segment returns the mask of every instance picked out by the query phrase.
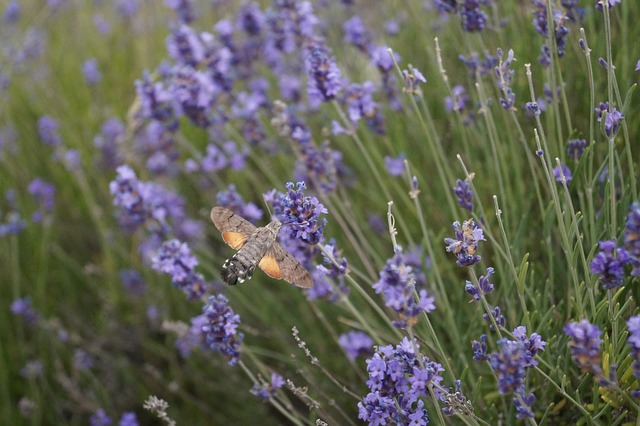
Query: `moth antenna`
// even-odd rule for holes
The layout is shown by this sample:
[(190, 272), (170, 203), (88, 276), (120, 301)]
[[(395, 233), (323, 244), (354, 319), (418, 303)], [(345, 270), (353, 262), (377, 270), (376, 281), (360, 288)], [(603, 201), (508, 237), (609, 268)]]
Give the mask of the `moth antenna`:
[(269, 217), (273, 216), (273, 214), (270, 209), (267, 201), (263, 194), (263, 202), (269, 214)]

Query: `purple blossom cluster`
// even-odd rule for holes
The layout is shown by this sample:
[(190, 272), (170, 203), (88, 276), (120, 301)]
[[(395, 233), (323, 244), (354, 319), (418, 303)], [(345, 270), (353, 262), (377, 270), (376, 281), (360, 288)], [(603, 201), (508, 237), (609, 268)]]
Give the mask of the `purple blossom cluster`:
[[(629, 334), (628, 341), (631, 351), (630, 356), (633, 361), (632, 366), (633, 376), (638, 379), (640, 379), (640, 315), (629, 317), (627, 324)], [(637, 388), (630, 393), (636, 398), (640, 398), (640, 386)]]
[(473, 210), (473, 192), (472, 192), (469, 180), (465, 180), (457, 179), (455, 188), (453, 186), (453, 192), (459, 205), (467, 211), (472, 212)]
[(366, 360), (369, 379), (366, 383), (370, 390), (368, 394), (358, 405), (360, 418), (372, 426), (390, 423), (407, 424), (424, 426), (428, 424), (428, 418), (423, 399), (428, 398), (432, 391), (438, 399), (443, 398), (445, 394), (440, 384), (443, 379), (440, 375), (444, 370), (440, 364), (431, 361), (428, 357), (416, 352), (420, 347), (416, 341), (410, 341), (406, 336), (395, 348), (391, 345), (378, 347), (372, 358)]
[(477, 253), (479, 242), (485, 240), (482, 229), (476, 225), (473, 219), (469, 219), (461, 224), (457, 221), (452, 224), (455, 234), (455, 238), (445, 238), (444, 241), (447, 244), (446, 251), (454, 253), (457, 259), (456, 264), (459, 266), (470, 266), (479, 262), (481, 258)]
[(183, 358), (188, 358), (192, 351), (197, 349), (208, 350), (209, 348), (202, 328), (207, 324), (208, 320), (206, 314), (201, 314), (190, 319), (190, 327), (176, 339), (175, 345), (180, 354)]
[(600, 329), (585, 319), (579, 322), (571, 322), (564, 327), (564, 332), (568, 335), (570, 340), (568, 344), (574, 361), (583, 372), (590, 372), (598, 379), (602, 377), (600, 346), (602, 342)]
[(581, 158), (584, 153), (586, 149), (587, 143), (585, 139), (574, 139), (568, 141), (567, 146), (567, 155), (577, 161)]
[(16, 192), (10, 189), (6, 191), (4, 198), (8, 206), (5, 212), (0, 209), (0, 238), (9, 235), (16, 235), (23, 231), (27, 225), (26, 221), (21, 216), (16, 201)]
[[(534, 394), (526, 394), (525, 385), (526, 368), (537, 366), (535, 356), (539, 350), (543, 351), (546, 344), (536, 332), (527, 337), (525, 327), (521, 326), (513, 330), (514, 341), (504, 338), (497, 342), (500, 349), (489, 356), (489, 362), (498, 380), (498, 389), (500, 394), (504, 395), (510, 393), (514, 394), (513, 401), (517, 411), (517, 417), (521, 419), (534, 416), (531, 408), (535, 400)], [(486, 335), (482, 343), (474, 348), (474, 352), (478, 351), (477, 358), (474, 354), (474, 359), (486, 359), (480, 351), (486, 340)]]
[(371, 81), (367, 81), (361, 84), (351, 83), (346, 87), (342, 101), (345, 105), (347, 110), (347, 114), (352, 123), (352, 127), (355, 127), (357, 122), (364, 119), (370, 129), (378, 135), (384, 135), (386, 131), (379, 105), (373, 99), (373, 94), (376, 90), (375, 86)]
[(489, 281), (489, 277), (494, 274), (495, 270), (491, 267), (488, 267), (486, 271), (486, 276), (481, 276), (478, 280), (478, 284), (476, 285), (469, 281), (466, 281), (465, 290), (468, 294), (472, 296), (474, 301), (480, 301), (482, 297), (492, 292), (495, 286)]
[(55, 188), (53, 184), (46, 182), (39, 178), (36, 178), (29, 183), (27, 190), (33, 197), (37, 205), (37, 210), (33, 213), (31, 218), (34, 223), (39, 223), (43, 221), (48, 213), (52, 211), (54, 206)]
[(485, 29), (488, 21), (488, 17), (487, 13), (480, 9), (481, 6), (487, 6), (491, 5), (491, 0), (464, 0), (460, 2), (455, 0), (434, 0), (435, 7), (438, 12), (452, 14), (457, 13), (460, 17), (463, 30), (469, 32), (480, 32)]
[(342, 256), (338, 248), (334, 239), (331, 239), (328, 244), (324, 244), (323, 249), (323, 264), (316, 265), (312, 273), (314, 280), (314, 286), (307, 290), (306, 294), (308, 299), (311, 301), (318, 299), (324, 299), (330, 302), (337, 302), (340, 298), (349, 295), (349, 289), (344, 282), (344, 276), (348, 270), (348, 264), (347, 259)]
[(260, 400), (264, 401), (268, 401), (275, 395), (276, 391), (282, 387), (285, 383), (285, 382), (282, 376), (276, 373), (272, 373), (270, 382), (268, 383), (264, 381), (255, 384), (250, 391), (253, 395), (257, 396)]
[(31, 298), (29, 297), (22, 298), (16, 299), (11, 303), (10, 309), (13, 314), (22, 318), (25, 323), (31, 326), (36, 326), (39, 322), (40, 317), (37, 311), (33, 308)]
[(206, 342), (212, 350), (221, 352), (225, 357), (230, 365), (234, 365), (238, 362), (240, 354), (239, 349), (245, 334), (236, 331), (240, 322), (240, 316), (234, 312), (228, 304), (228, 299), (222, 295), (210, 296), (208, 301), (203, 311), (207, 321), (202, 327)]
[[(403, 328), (415, 323), (419, 314), (432, 312), (436, 307), (434, 303), (436, 298), (428, 295), (427, 289), (416, 287), (416, 278), (413, 266), (409, 264), (400, 247), (392, 258), (388, 259), (380, 274), (380, 279), (372, 285), (377, 294), (383, 293), (386, 306), (391, 308), (400, 315), (400, 320), (393, 322), (396, 327)], [(414, 294), (417, 293), (417, 301)]]
[(640, 276), (640, 202), (635, 202), (630, 205), (626, 218), (625, 229), (623, 235), (623, 240), (627, 253), (631, 257), (630, 262), (633, 267), (631, 275), (636, 277)]
[(174, 286), (182, 290), (185, 294), (188, 300), (197, 300), (204, 294), (209, 285), (200, 273), (195, 272), (194, 268), (198, 265), (198, 261), (196, 257), (191, 255), (188, 245), (176, 239), (172, 239), (163, 243), (155, 255), (152, 259), (152, 268), (160, 272), (170, 275)]
[(182, 225), (189, 225), (184, 213), (184, 200), (178, 195), (165, 189), (157, 183), (140, 181), (133, 170), (128, 166), (118, 166), (116, 178), (110, 182), (110, 191), (114, 198), (114, 205), (121, 208), (118, 216), (120, 224), (125, 231), (132, 232), (144, 227), (148, 232), (165, 239), (172, 232), (180, 234)]
[(481, 76), (487, 75), (494, 72), (499, 62), (499, 58), (486, 52), (482, 60), (477, 52), (470, 52), (468, 55), (460, 54), (459, 59), (466, 65), (470, 72), (471, 77), (475, 79)]
[(563, 179), (567, 184), (572, 180), (572, 175), (571, 171), (568, 166), (561, 163), (559, 166), (554, 167), (552, 171), (554, 178), (556, 182), (563, 183)]
[[(89, 421), (90, 426), (108, 426), (112, 425), (113, 421), (107, 414), (105, 410), (100, 408), (90, 416)], [(118, 426), (138, 426), (139, 424), (136, 414), (133, 412), (124, 412), (118, 422)]]
[(598, 242), (600, 250), (589, 264), (591, 273), (599, 276), (599, 280), (603, 288), (607, 290), (623, 285), (625, 274), (625, 268), (632, 260), (625, 248), (616, 248), (616, 240), (607, 240)]
[(451, 96), (445, 97), (445, 110), (449, 112), (454, 111), (461, 115), (463, 125), (467, 126), (472, 124), (475, 119), (475, 113), (470, 107), (470, 98), (464, 86), (457, 84), (451, 88)]
[(317, 37), (308, 40), (305, 46), (305, 67), (308, 79), (307, 91), (311, 105), (317, 106), (321, 103), (333, 100), (340, 92), (343, 89), (341, 73), (324, 39)]
[(617, 134), (621, 122), (624, 118), (623, 114), (614, 107), (610, 106), (608, 102), (600, 102), (598, 107), (595, 110), (597, 117), (597, 122), (602, 122), (603, 115), (605, 116), (604, 131), (607, 137), (612, 138)]
[(373, 355), (373, 347), (374, 341), (369, 335), (361, 331), (351, 330), (346, 333), (341, 334), (338, 339), (338, 343), (350, 360), (354, 360), (359, 357), (364, 356), (369, 356)]
[(322, 205), (316, 197), (305, 196), (303, 190), (307, 188), (305, 182), (299, 182), (295, 185), (291, 182), (286, 183), (287, 193), (279, 193), (274, 190), (265, 195), (265, 199), (273, 204), (275, 216), (286, 226), (287, 231), (292, 239), (296, 239), (311, 245), (319, 243), (322, 238), (322, 234), (327, 221), (325, 218), (321, 218), (320, 215), (328, 213), (327, 209)]
[[(552, 8), (552, 21), (554, 26), (551, 32), (549, 31), (547, 17), (547, 3), (543, 0), (531, 0), (533, 7), (533, 12), (534, 16), (533, 23), (535, 29), (543, 38), (548, 39), (550, 34), (554, 37), (557, 50), (558, 57), (563, 57), (565, 52), (565, 48), (567, 41), (567, 37), (569, 30), (566, 25), (569, 18), (567, 14), (555, 8)], [(541, 47), (541, 55), (538, 59), (541, 64), (545, 67), (549, 66), (551, 62), (551, 44), (547, 43)]]
[(217, 197), (217, 205), (224, 207), (236, 213), (255, 224), (257, 222), (262, 218), (264, 213), (258, 206), (251, 202), (247, 203), (243, 200), (242, 196), (238, 193), (234, 184), (230, 184), (226, 190), (218, 192)]
[(125, 127), (121, 120), (117, 118), (110, 118), (102, 124), (99, 134), (95, 136), (93, 143), (94, 147), (100, 152), (97, 162), (99, 167), (104, 170), (115, 170), (118, 165), (122, 164), (122, 157), (119, 148), (119, 144), (125, 133)]

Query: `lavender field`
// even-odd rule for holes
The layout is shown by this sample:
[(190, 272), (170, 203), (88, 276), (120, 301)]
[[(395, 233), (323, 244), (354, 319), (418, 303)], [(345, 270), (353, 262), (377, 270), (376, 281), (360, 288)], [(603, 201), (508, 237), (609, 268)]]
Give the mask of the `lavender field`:
[(0, 2), (0, 254), (0, 422), (9, 425), (445, 425), (640, 425), (640, 180), (640, 102), (635, 91), (640, 75), (640, 3), (636, 0), (314, 0), (232, 1), (218, 0), (4, 0)]

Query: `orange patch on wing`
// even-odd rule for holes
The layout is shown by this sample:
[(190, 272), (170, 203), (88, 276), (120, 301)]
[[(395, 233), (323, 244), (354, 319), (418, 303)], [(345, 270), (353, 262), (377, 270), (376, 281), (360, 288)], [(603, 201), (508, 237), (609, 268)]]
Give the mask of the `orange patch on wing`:
[(222, 232), (222, 236), (226, 243), (232, 247), (237, 250), (241, 248), (245, 245), (247, 237), (243, 234), (236, 232), (227, 231), (229, 232)]
[(281, 271), (279, 266), (275, 258), (275, 257), (269, 255), (265, 255), (261, 260), (258, 265), (266, 274), (273, 278), (277, 279), (281, 279), (282, 277)]

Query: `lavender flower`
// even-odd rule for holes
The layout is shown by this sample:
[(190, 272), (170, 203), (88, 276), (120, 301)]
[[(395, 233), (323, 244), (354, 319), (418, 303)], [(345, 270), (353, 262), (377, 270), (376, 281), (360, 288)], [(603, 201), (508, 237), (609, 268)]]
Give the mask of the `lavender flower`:
[(494, 288), (493, 284), (489, 282), (489, 277), (494, 274), (494, 268), (488, 266), (486, 276), (481, 276), (478, 280), (478, 286), (467, 280), (466, 282), (465, 291), (473, 297), (474, 301), (480, 301), (482, 296), (488, 294), (492, 292)]
[(165, 0), (166, 6), (170, 8), (176, 12), (178, 16), (180, 22), (185, 24), (189, 24), (195, 20), (195, 13), (194, 9), (193, 0)]
[(19, 20), (21, 13), (21, 6), (17, 0), (10, 0), (6, 5), (5, 10), (4, 8), (3, 18), (5, 22), (10, 24), (15, 23)]
[[(567, 15), (559, 10), (552, 8), (552, 14), (554, 27), (552, 32), (558, 52), (558, 57), (563, 57), (565, 52), (565, 48), (567, 41), (567, 37), (569, 30), (565, 25), (567, 20), (569, 19)], [(534, 7), (534, 18), (533, 23), (536, 30), (543, 38), (548, 38), (549, 34), (549, 29), (547, 23), (547, 5), (545, 0), (531, 0)], [(548, 45), (544, 45), (542, 49), (542, 54), (538, 61), (544, 66), (548, 66), (550, 63), (551, 52)]]
[(343, 23), (343, 30), (345, 34), (344, 39), (347, 43), (351, 43), (364, 53), (369, 54), (374, 47), (371, 35), (367, 30), (362, 20), (359, 16), (355, 16)]
[(132, 18), (138, 11), (138, 0), (115, 0), (115, 6), (117, 11), (123, 18), (128, 19)]
[(105, 411), (101, 408), (100, 407), (90, 418), (90, 425), (93, 426), (107, 426), (112, 424), (112, 419), (108, 417)]
[(495, 307), (491, 309), (491, 315), (485, 313), (482, 315), (484, 320), (486, 321), (488, 325), (490, 330), (496, 330), (490, 317), (494, 317), (493, 318), (498, 328), (504, 328), (506, 321), (505, 317), (503, 316), (499, 307), (495, 305)]
[[(435, 310), (434, 297), (429, 297), (425, 289), (416, 289), (415, 284), (415, 275), (412, 267), (408, 264), (400, 248), (395, 255), (387, 261), (381, 272), (379, 281), (374, 284), (373, 287), (377, 294), (384, 293), (385, 305), (391, 308), (395, 311), (400, 314), (401, 320), (393, 322), (396, 327), (403, 328), (410, 324), (415, 324), (418, 316), (422, 313), (428, 313)], [(414, 297), (414, 291), (418, 291), (418, 300), (416, 301)]]
[(441, 13), (445, 13), (452, 14), (456, 12), (458, 8), (458, 4), (457, 4), (456, 0), (435, 0), (433, 1), (435, 9)]
[[(328, 213), (327, 209), (322, 205), (316, 197), (305, 196), (303, 192), (306, 187), (305, 182), (299, 182), (295, 185), (291, 182), (286, 183), (287, 193), (278, 193), (274, 190), (265, 195), (265, 199), (273, 203), (274, 213), (283, 224), (287, 226), (288, 232), (291, 238), (299, 240), (307, 244), (317, 244), (321, 240), (323, 231), (327, 221), (325, 218), (320, 218), (320, 215)], [(297, 185), (297, 189), (293, 188)]]
[(250, 392), (258, 397), (261, 401), (267, 401), (271, 399), (275, 394), (277, 390), (281, 388), (285, 383), (283, 377), (276, 373), (271, 373), (271, 382), (269, 383), (262, 381), (262, 379), (260, 383), (255, 383)]
[(62, 145), (62, 139), (59, 133), (58, 128), (58, 122), (50, 116), (45, 115), (38, 120), (38, 131), (41, 141), (47, 145), (55, 147)]
[(368, 125), (376, 134), (381, 135), (386, 134), (386, 129), (378, 105), (373, 99), (372, 94), (376, 91), (375, 87), (372, 82), (367, 81), (362, 84), (351, 83), (347, 88), (345, 92), (343, 101), (346, 105), (349, 118), (355, 125), (360, 119), (365, 119)]
[(101, 154), (98, 160), (98, 163), (101, 168), (107, 170), (114, 169), (122, 162), (118, 150), (118, 145), (125, 132), (124, 124), (117, 118), (111, 118), (103, 123), (100, 133), (94, 138), (93, 142), (94, 146), (98, 149)]
[(570, 169), (565, 165), (561, 163), (560, 166), (558, 166), (554, 167), (553, 172), (554, 177), (557, 182), (562, 183), (563, 183), (563, 180), (567, 183), (571, 181), (572, 179), (572, 174)]
[(630, 263), (631, 259), (627, 251), (623, 248), (616, 248), (616, 244), (615, 240), (607, 240), (598, 242), (601, 251), (596, 254), (589, 265), (591, 273), (599, 275), (599, 280), (605, 290), (608, 290), (622, 285), (625, 273), (624, 270), (625, 266)]
[(201, 274), (195, 272), (194, 269), (198, 264), (198, 260), (190, 254), (190, 250), (187, 244), (175, 239), (164, 242), (152, 260), (152, 268), (163, 273), (170, 275), (174, 286), (182, 290), (189, 300), (195, 300), (201, 297), (207, 289), (208, 285)]
[(234, 365), (238, 362), (240, 354), (239, 349), (244, 336), (242, 333), (238, 333), (237, 328), (240, 321), (240, 316), (233, 311), (228, 305), (228, 299), (222, 295), (210, 296), (203, 312), (207, 319), (207, 324), (202, 327), (203, 332), (207, 343), (211, 349), (221, 352), (228, 361), (229, 365)]
[(43, 366), (41, 360), (33, 360), (28, 362), (27, 362), (25, 366), (20, 370), (20, 375), (25, 378), (30, 379), (36, 378), (38, 377), (42, 377), (43, 371)]
[(498, 389), (500, 394), (503, 395), (511, 392), (521, 394), (524, 392), (525, 386), (524, 382), (527, 364), (523, 355), (523, 344), (519, 341), (513, 341), (503, 338), (497, 342), (500, 348), (500, 350), (491, 354), (490, 359), (491, 366), (498, 379)]
[(319, 265), (315, 265), (312, 275), (314, 280), (314, 286), (306, 291), (306, 295), (309, 300), (323, 299), (332, 302), (336, 302), (349, 294), (349, 289), (344, 282), (344, 276), (348, 270), (348, 262), (341, 254), (336, 245), (335, 240), (331, 239), (329, 243), (324, 245), (323, 256), (323, 264)]
[[(640, 379), (640, 315), (635, 315), (637, 316), (630, 317), (627, 323), (629, 334), (628, 341), (631, 351), (630, 356), (633, 361), (632, 366), (633, 372), (633, 376)], [(640, 387), (639, 387), (630, 393), (636, 398), (640, 398)]]
[(153, 83), (149, 73), (145, 72), (142, 80), (137, 80), (135, 83), (137, 96), (140, 102), (141, 113), (143, 118), (153, 119), (160, 121), (174, 121), (174, 114), (173, 95), (161, 82)]
[(206, 146), (206, 154), (201, 160), (199, 165), (195, 160), (188, 160), (185, 165), (188, 171), (192, 172), (197, 170), (203, 173), (208, 174), (229, 168), (233, 170), (242, 170), (246, 165), (246, 160), (248, 153), (247, 148), (241, 150), (235, 142), (228, 141), (220, 144), (212, 143)]
[(55, 186), (52, 184), (46, 182), (39, 178), (32, 180), (28, 186), (28, 191), (34, 198), (38, 207), (37, 211), (32, 214), (32, 221), (35, 223), (40, 223), (45, 218), (46, 214), (52, 211), (54, 206)]
[(11, 304), (10, 311), (15, 315), (22, 317), (23, 321), (30, 326), (34, 326), (38, 324), (39, 320), (39, 315), (35, 309), (32, 306), (31, 298), (29, 297), (19, 299), (15, 299)]
[(635, 202), (630, 205), (628, 213), (626, 217), (625, 228), (623, 236), (624, 244), (627, 250), (628, 254), (632, 257), (631, 262), (634, 267), (631, 275), (636, 276), (640, 276), (640, 202)]
[(514, 329), (512, 333), (516, 340), (522, 343), (523, 357), (526, 367), (533, 367), (539, 364), (535, 359), (535, 357), (538, 351), (544, 351), (544, 347), (546, 346), (547, 342), (543, 340), (539, 334), (533, 332), (528, 338), (526, 334), (526, 327), (520, 326)]
[(234, 184), (230, 184), (225, 191), (220, 191), (217, 195), (217, 203), (218, 205), (229, 209), (255, 224), (257, 222), (263, 217), (263, 211), (258, 206), (253, 203), (245, 203), (240, 194), (238, 193)]
[(369, 356), (373, 354), (373, 340), (365, 333), (361, 331), (352, 330), (339, 336), (338, 343), (351, 361), (361, 356)]
[(564, 332), (569, 336), (570, 340), (568, 344), (572, 354), (572, 358), (583, 372), (590, 372), (598, 378), (602, 377), (600, 346), (602, 341), (600, 337), (601, 331), (597, 326), (590, 324), (586, 319), (579, 322), (574, 322), (567, 324), (564, 328)]
[(14, 190), (8, 189), (5, 194), (5, 199), (9, 207), (8, 210), (4, 214), (4, 221), (0, 223), (0, 238), (9, 235), (16, 235), (26, 228), (26, 222), (21, 217), (15, 200), (16, 194)]
[(445, 109), (450, 112), (451, 111), (455, 111), (461, 113), (466, 110), (469, 102), (469, 97), (467, 93), (465, 88), (461, 85), (455, 85), (452, 89), (452, 96), (447, 96), (445, 99)]
[(608, 4), (608, 7), (611, 8), (615, 6), (617, 4), (621, 3), (621, 0), (595, 0), (596, 10), (601, 11), (603, 10), (604, 4)]
[(468, 179), (462, 180), (457, 178), (456, 185), (453, 189), (454, 195), (456, 195), (458, 204), (463, 208), (471, 212), (473, 211), (473, 193), (471, 189), (470, 183)]
[(95, 15), (94, 13), (92, 20), (96, 30), (102, 35), (108, 35), (111, 31), (111, 26), (110, 22), (106, 20), (102, 14), (96, 13)]
[(567, 146), (567, 152), (568, 156), (572, 157), (576, 161), (578, 161), (584, 153), (587, 145), (586, 139), (575, 139), (573, 140), (569, 140)]
[(473, 359), (477, 361), (485, 361), (490, 359), (490, 357), (487, 353), (487, 347), (486, 343), (487, 339), (487, 335), (483, 333), (480, 337), (480, 341), (474, 340), (472, 343), (472, 349), (474, 353)]
[(183, 331), (176, 340), (175, 345), (183, 358), (188, 358), (191, 352), (195, 349), (200, 349), (207, 350), (209, 347), (206, 341), (205, 335), (202, 328), (207, 324), (208, 320), (206, 314), (201, 314), (192, 318), (191, 317), (189, 329)]
[(114, 205), (121, 207), (119, 218), (120, 224), (125, 230), (132, 232), (144, 226), (149, 231), (162, 237), (166, 237), (171, 231), (170, 218), (176, 227), (185, 221), (184, 201), (180, 196), (166, 190), (156, 183), (139, 181), (134, 171), (129, 166), (119, 166), (117, 170), (117, 177), (109, 184), (110, 191), (114, 198)]
[(401, 176), (404, 171), (404, 162), (407, 156), (403, 153), (401, 153), (396, 157), (385, 156), (384, 159), (385, 167), (389, 173), (393, 176)]
[(195, 69), (205, 59), (205, 47), (202, 41), (196, 32), (190, 27), (184, 24), (174, 28), (171, 35), (167, 37), (166, 43), (167, 51), (170, 57), (174, 59), (179, 66), (187, 66)]
[(622, 113), (618, 111), (614, 106), (611, 112), (606, 115), (605, 122), (605, 127), (604, 125), (606, 135), (610, 138), (613, 138), (617, 134), (619, 127), (620, 123), (624, 117)]
[(464, 0), (459, 9), (459, 12), (462, 19), (462, 26), (465, 31), (470, 32), (480, 32), (484, 29), (488, 20), (488, 17), (486, 13), (480, 9), (480, 5), (486, 3), (486, 0)]
[(420, 93), (419, 86), (420, 83), (426, 83), (427, 81), (423, 74), (416, 68), (412, 67), (409, 71), (405, 70), (402, 71), (405, 82), (405, 86), (403, 89), (405, 92), (416, 95)]
[[(444, 370), (440, 364), (430, 361), (427, 357), (415, 352), (419, 347), (418, 343), (405, 337), (395, 348), (391, 345), (378, 347), (373, 357), (367, 360), (367, 369), (369, 377), (367, 384), (371, 391), (358, 405), (359, 411), (359, 418), (365, 421), (370, 425), (386, 424), (387, 419), (399, 424), (424, 425), (428, 423), (427, 412), (424, 408), (424, 403), (422, 399), (430, 396), (429, 389), (433, 391), (438, 399), (444, 397), (440, 384), (443, 379), (439, 374)], [(418, 362), (418, 357), (422, 357), (422, 363)]]
[(485, 52), (485, 58), (481, 60), (477, 52), (472, 52), (467, 55), (459, 55), (459, 59), (465, 64), (470, 71), (471, 77), (475, 79), (479, 76), (483, 76), (495, 71), (495, 69), (499, 63), (498, 57)]
[(102, 79), (102, 74), (100, 71), (97, 60), (98, 59), (92, 58), (85, 61), (82, 65), (82, 71), (85, 81), (89, 85), (95, 85), (99, 83)]
[(306, 181), (310, 182), (310, 188), (317, 190), (319, 189), (328, 194), (334, 191), (337, 187), (339, 178), (349, 172), (342, 160), (342, 153), (331, 148), (327, 141), (318, 148), (312, 143), (302, 145), (298, 153), (298, 160), (295, 165), (294, 178), (298, 181)]
[(82, 349), (75, 349), (73, 356), (73, 365), (76, 370), (88, 370), (94, 367), (94, 360), (89, 353)]
[(137, 271), (133, 269), (124, 269), (119, 272), (119, 276), (125, 290), (128, 293), (135, 297), (140, 297), (145, 293), (146, 289), (146, 284), (141, 274)]
[(457, 258), (456, 264), (459, 266), (470, 266), (479, 262), (481, 258), (477, 253), (478, 246), (479, 242), (485, 240), (482, 229), (476, 225), (472, 218), (461, 224), (457, 221), (452, 224), (455, 231), (455, 238), (445, 238), (444, 241), (447, 245), (446, 252), (453, 252)]
[(305, 47), (305, 66), (307, 75), (309, 79), (307, 89), (310, 102), (314, 105), (334, 99), (342, 89), (341, 73), (324, 40), (320, 38), (315, 38), (310, 40)]
[(119, 421), (118, 426), (139, 426), (139, 425), (135, 412), (126, 412), (124, 413), (123, 413)]

